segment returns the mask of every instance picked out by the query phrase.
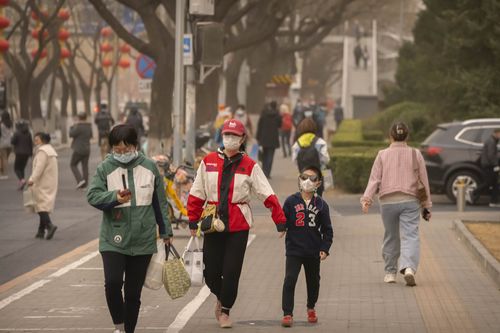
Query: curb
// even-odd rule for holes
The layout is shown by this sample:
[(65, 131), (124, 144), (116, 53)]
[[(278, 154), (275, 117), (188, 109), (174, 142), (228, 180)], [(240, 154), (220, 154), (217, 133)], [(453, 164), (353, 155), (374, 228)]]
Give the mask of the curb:
[(493, 280), (496, 284), (499, 289), (500, 287), (500, 264), (488, 251), (469, 231), (463, 223), (462, 220), (454, 220), (452, 223), (452, 228), (455, 232), (459, 238), (469, 250), (480, 266), (482, 270), (486, 272)]

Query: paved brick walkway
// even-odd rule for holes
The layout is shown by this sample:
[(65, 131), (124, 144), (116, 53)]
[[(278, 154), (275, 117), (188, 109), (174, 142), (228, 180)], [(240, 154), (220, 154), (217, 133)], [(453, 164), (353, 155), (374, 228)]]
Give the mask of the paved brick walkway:
[[(279, 238), (266, 210), (259, 206), (255, 209), (256, 224), (252, 232), (256, 237), (248, 248), (237, 301), (231, 314), (235, 323), (233, 332), (279, 332), (284, 331), (309, 332), (500, 332), (500, 292), (489, 277), (481, 271), (469, 252), (457, 239), (451, 228), (451, 221), (458, 216), (447, 213), (435, 213), (431, 223), (421, 223), (422, 246), (421, 265), (416, 276), (418, 287), (406, 287), (402, 278), (398, 275), (397, 284), (383, 284), (383, 265), (381, 254), (382, 225), (378, 214), (350, 216), (336, 216), (334, 220), (335, 236), (332, 254), (321, 266), (321, 288), (317, 310), (320, 323), (312, 326), (306, 323), (305, 306), (305, 282), (302, 275), (297, 284), (295, 314), (296, 325), (290, 329), (280, 328), (279, 323), (281, 316), (281, 291), (284, 272), (284, 240)], [(94, 242), (53, 262), (13, 282), (0, 286), (0, 332), (112, 332), (112, 323), (105, 303), (101, 261)], [(180, 332), (220, 332), (213, 316), (214, 297), (210, 295), (190, 317), (188, 311), (180, 314), (181, 310), (197, 296), (201, 288), (193, 287), (185, 297), (171, 302), (164, 290), (153, 291), (144, 289), (141, 312), (136, 332), (177, 332), (171, 326), (175, 319), (188, 315), (189, 320)], [(278, 159), (272, 181), (277, 191), (283, 196), (295, 187), (294, 170)], [(485, 218), (498, 219), (498, 211), (464, 214), (468, 219)], [(181, 249), (187, 242), (187, 236), (179, 236), (175, 241)], [(336, 195), (329, 193), (325, 196), (335, 209)]]

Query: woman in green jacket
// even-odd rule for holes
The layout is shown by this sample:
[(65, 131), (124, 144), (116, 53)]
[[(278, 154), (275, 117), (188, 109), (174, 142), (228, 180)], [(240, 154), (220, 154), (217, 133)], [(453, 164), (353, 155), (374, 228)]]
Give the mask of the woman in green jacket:
[[(137, 133), (133, 127), (127, 124), (114, 126), (109, 135), (109, 141), (112, 151), (98, 166), (87, 193), (87, 200), (93, 206), (103, 211), (103, 216), (100, 232), (99, 250), (103, 261), (106, 299), (111, 316), (116, 328), (115, 333), (125, 332), (130, 333), (134, 332), (139, 312), (141, 291), (152, 254), (156, 252), (157, 226), (161, 237), (167, 245), (172, 241), (172, 229), (167, 215), (163, 181), (154, 162), (137, 151), (138, 143)], [(123, 283), (125, 285), (123, 298), (122, 291)]]

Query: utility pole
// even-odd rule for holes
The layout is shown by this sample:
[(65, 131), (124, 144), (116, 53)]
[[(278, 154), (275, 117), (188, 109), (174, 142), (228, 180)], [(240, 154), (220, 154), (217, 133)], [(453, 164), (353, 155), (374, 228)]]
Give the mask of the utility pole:
[(183, 100), (184, 76), (183, 53), (183, 42), (185, 18), (185, 0), (176, 0), (176, 16), (175, 39), (175, 63), (174, 80), (173, 119), (172, 123), (173, 123), (174, 136), (172, 144), (173, 146), (173, 161), (174, 165), (179, 166), (182, 159), (182, 153), (183, 139), (181, 136), (181, 123), (183, 108)]
[[(196, 146), (196, 128), (195, 124), (196, 114), (196, 76), (194, 66), (193, 64), (186, 66), (186, 110), (185, 117), (186, 139), (185, 155), (184, 157), (186, 161), (194, 165)], [(188, 22), (186, 30), (188, 34), (192, 34), (190, 22)]]

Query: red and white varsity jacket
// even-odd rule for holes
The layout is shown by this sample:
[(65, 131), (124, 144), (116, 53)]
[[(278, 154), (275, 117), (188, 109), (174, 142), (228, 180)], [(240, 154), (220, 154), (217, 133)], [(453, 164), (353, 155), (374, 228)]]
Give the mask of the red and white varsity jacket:
[(196, 177), (189, 194), (187, 207), (190, 224), (190, 229), (196, 229), (206, 203), (219, 205), (220, 200), (227, 200), (228, 225), (226, 231), (233, 232), (249, 230), (253, 223), (252, 213), (249, 204), (251, 195), (254, 195), (262, 201), (266, 207), (270, 209), (272, 213), (272, 218), (276, 225), (278, 231), (285, 231), (286, 218), (279, 202), (262, 170), (258, 164), (244, 153), (238, 165), (231, 180), (223, 183), (229, 183), (229, 190), (227, 191), (227, 198), (221, 198), (221, 188), (224, 163), (224, 155), (221, 151), (210, 153), (204, 158), (199, 167)]

